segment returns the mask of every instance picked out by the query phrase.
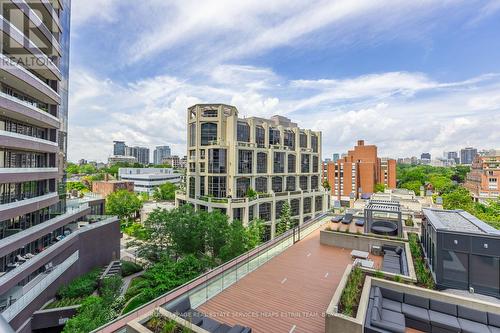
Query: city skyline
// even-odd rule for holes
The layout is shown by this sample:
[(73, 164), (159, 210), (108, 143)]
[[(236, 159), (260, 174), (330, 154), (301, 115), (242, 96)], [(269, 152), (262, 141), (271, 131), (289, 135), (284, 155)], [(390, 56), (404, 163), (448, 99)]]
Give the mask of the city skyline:
[[(243, 116), (271, 116), (275, 114), (291, 117), (304, 126), (325, 133), (324, 156), (345, 151), (357, 138), (376, 143), (381, 156), (396, 157), (429, 151), (435, 157), (446, 151), (468, 146), (498, 148), (500, 141), (498, 112), (499, 106), (498, 40), (493, 32), (498, 30), (499, 2), (460, 1), (451, 3), (426, 2), (418, 4), (378, 2), (359, 4), (341, 1), (329, 6), (320, 1), (306, 4), (278, 2), (272, 4), (246, 3), (228, 6), (224, 1), (208, 3), (204, 9), (189, 2), (169, 3), (153, 0), (146, 5), (138, 2), (99, 0), (99, 6), (85, 6), (86, 2), (76, 0), (74, 4), (70, 109), (69, 159), (107, 160), (113, 140), (125, 139), (139, 145), (151, 146), (164, 142), (171, 146), (173, 154), (181, 154), (185, 150), (186, 130), (183, 116), (185, 108), (200, 102), (221, 102), (238, 106)], [(227, 7), (231, 7), (231, 12), (219, 16)], [(199, 15), (191, 17), (195, 6)]]

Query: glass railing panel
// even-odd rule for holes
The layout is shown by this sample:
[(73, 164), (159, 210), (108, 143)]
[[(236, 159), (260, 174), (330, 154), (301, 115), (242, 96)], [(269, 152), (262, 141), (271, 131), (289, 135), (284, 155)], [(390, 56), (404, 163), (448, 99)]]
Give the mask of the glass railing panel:
[(28, 291), (18, 300), (3, 312), (2, 314), (7, 321), (11, 321), (13, 319), (27, 306), (31, 303), (51, 285), (55, 281), (72, 265), (78, 260), (79, 255), (78, 250), (62, 263), (57, 266), (43, 279), (31, 289)]

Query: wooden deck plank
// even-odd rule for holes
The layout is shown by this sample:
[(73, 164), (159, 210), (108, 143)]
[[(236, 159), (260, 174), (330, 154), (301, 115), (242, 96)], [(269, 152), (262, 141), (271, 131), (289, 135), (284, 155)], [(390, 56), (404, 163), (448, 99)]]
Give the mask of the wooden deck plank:
[[(350, 255), (351, 250), (323, 245), (319, 243), (319, 230), (317, 230), (239, 281), (198, 308), (202, 312), (230, 325), (237, 324), (250, 327), (254, 333), (265, 332), (290, 332), (295, 325), (293, 333), (324, 333), (324, 314), (329, 304), (346, 266), (353, 261)], [(376, 267), (380, 267), (381, 258), (370, 256), (376, 263)]]

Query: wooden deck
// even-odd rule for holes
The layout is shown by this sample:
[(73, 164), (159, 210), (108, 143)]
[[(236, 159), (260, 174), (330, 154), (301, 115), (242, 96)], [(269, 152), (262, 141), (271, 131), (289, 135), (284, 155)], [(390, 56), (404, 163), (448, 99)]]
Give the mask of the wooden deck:
[[(319, 241), (319, 230), (317, 230), (239, 281), (198, 308), (201, 311), (219, 321), (232, 325), (238, 324), (250, 327), (254, 333), (280, 332), (309, 333), (324, 333), (325, 320), (323, 316), (347, 265), (353, 261), (350, 256), (351, 250), (322, 245)], [(381, 258), (370, 256), (378, 268), (381, 263)]]

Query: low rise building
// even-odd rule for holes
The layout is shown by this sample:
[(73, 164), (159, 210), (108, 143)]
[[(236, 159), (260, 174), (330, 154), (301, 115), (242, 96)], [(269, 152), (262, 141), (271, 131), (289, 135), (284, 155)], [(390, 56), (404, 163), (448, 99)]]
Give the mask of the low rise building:
[(477, 155), (472, 164), (471, 171), (467, 174), (464, 186), (468, 189), (475, 200), (482, 202), (491, 199), (498, 199), (500, 195), (500, 150), (491, 152), (487, 155), (483, 156)]
[(133, 193), (134, 189), (134, 184), (132, 181), (110, 180), (106, 180), (102, 181), (94, 181), (92, 184), (92, 192), (101, 195), (105, 198), (112, 193), (121, 190), (127, 190)]
[(424, 209), (424, 218), (421, 231), (422, 243), (426, 258), (437, 286), (440, 289), (450, 288), (455, 289), (461, 289), (496, 297), (500, 297), (500, 272), (499, 268), (500, 260), (500, 231), (494, 228), (465, 211), (459, 210), (448, 210)]
[(168, 182), (175, 184), (178, 184), (181, 180), (181, 176), (179, 173), (175, 173), (172, 168), (120, 168), (118, 174), (120, 180), (125, 181), (129, 181), (133, 183), (135, 192), (152, 194), (155, 188)]
[(117, 155), (115, 155), (108, 158), (108, 163), (109, 165), (113, 165), (119, 163), (129, 163), (131, 164), (139, 162), (136, 160), (138, 159), (133, 156)]

